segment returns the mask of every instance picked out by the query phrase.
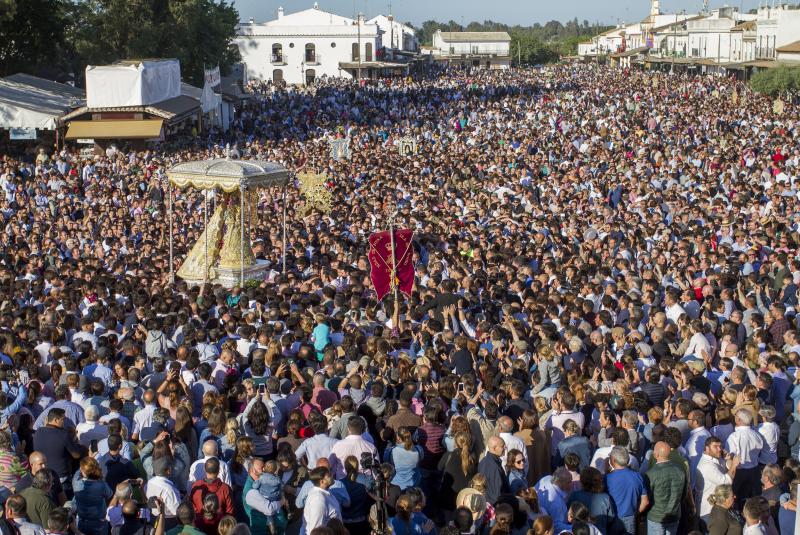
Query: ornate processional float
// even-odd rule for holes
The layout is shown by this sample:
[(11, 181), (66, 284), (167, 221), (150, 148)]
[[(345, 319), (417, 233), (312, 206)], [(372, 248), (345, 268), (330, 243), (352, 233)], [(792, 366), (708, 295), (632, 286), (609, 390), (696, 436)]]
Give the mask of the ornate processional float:
[[(256, 262), (251, 246), (251, 232), (258, 216), (258, 189), (279, 186), (284, 188), (284, 223), (283, 256), (285, 260), (285, 188), (288, 183), (288, 171), (284, 166), (271, 162), (252, 160), (237, 160), (224, 158), (182, 163), (174, 166), (167, 172), (170, 185), (169, 202), (170, 280), (174, 282), (173, 237), (173, 186), (181, 189), (192, 187), (203, 191), (205, 207), (204, 214), (204, 231), (192, 248), (176, 274), (190, 284), (217, 283), (229, 288), (238, 285), (243, 286), (246, 280), (264, 280), (269, 265)], [(213, 191), (217, 204), (212, 215), (208, 217), (208, 194)]]

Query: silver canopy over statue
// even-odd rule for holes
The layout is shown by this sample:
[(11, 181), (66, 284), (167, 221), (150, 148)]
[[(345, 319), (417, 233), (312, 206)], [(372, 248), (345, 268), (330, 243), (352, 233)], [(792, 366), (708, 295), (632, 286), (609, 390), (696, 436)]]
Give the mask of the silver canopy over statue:
[[(181, 189), (189, 187), (205, 190), (205, 230), (191, 249), (177, 272), (178, 276), (191, 284), (200, 284), (204, 282), (217, 283), (227, 287), (244, 284), (245, 280), (263, 280), (268, 266), (257, 262), (252, 252), (250, 232), (258, 215), (258, 188), (279, 186), (284, 187), (288, 184), (288, 170), (281, 165), (273, 162), (250, 160), (213, 159), (201, 161), (181, 163), (168, 170), (169, 183)], [(172, 252), (172, 193), (170, 190), (170, 276), (174, 278)], [(214, 190), (218, 200), (213, 215), (208, 219), (208, 194)]]

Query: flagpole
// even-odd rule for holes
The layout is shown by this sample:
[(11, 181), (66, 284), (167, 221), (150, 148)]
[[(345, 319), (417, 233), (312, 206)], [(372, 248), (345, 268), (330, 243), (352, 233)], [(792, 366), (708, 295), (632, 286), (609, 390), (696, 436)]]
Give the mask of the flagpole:
[(392, 261), (391, 284), (393, 290), (395, 305), (399, 304), (398, 295), (398, 286), (396, 282), (396, 258), (395, 251), (394, 228), (394, 223), (395, 211), (389, 216), (390, 237), (391, 255)]

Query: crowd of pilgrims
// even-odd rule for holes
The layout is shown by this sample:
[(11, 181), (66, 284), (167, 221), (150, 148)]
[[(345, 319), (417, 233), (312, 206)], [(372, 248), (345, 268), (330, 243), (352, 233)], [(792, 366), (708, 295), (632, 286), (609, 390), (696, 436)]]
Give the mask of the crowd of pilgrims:
[[(138, 150), (112, 146), (101, 155), (84, 157), (71, 145), (3, 156), (0, 165), (0, 488), (2, 535), (247, 535), (424, 535), (791, 535), (795, 529), (800, 463), (800, 340), (796, 318), (800, 272), (800, 107), (788, 97), (782, 109), (736, 80), (721, 77), (646, 72), (591, 65), (560, 65), (534, 69), (444, 71), (425, 76), (359, 82), (328, 79), (303, 88), (250, 83), (252, 97), (228, 132), (208, 131), (186, 145)], [(231, 289), (170, 280), (169, 245), (177, 267), (203, 231), (206, 198), (194, 189), (170, 190), (165, 171), (177, 163), (231, 155), (324, 174), (334, 205), (327, 213), (302, 196), (295, 184), (261, 191), (251, 237), (254, 256), (270, 268), (264, 280)], [(378, 302), (369, 279), (368, 238), (393, 216), (396, 227), (413, 229), (414, 289)], [(331, 159), (329, 141), (349, 138), (350, 158)], [(167, 197), (174, 195), (174, 237), (170, 245)], [(406, 137), (415, 140), (415, 151), (401, 155), (397, 145)], [(287, 208), (286, 255), (282, 246), (284, 193)]]

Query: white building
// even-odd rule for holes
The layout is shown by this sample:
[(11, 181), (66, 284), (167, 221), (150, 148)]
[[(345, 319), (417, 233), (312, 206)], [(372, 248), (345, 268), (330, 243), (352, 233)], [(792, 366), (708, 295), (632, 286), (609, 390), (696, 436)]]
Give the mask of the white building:
[(373, 24), (377, 25), (381, 33), (382, 44), (385, 50), (384, 59), (393, 59), (395, 55), (394, 52), (403, 53), (401, 52), (414, 53), (419, 52), (419, 43), (414, 29), (394, 19), (392, 15), (387, 16), (383, 15), (380, 15), (368, 20), (366, 24)]
[(800, 64), (800, 40), (799, 40), (792, 43), (776, 48), (777, 55), (776, 59), (780, 62), (791, 63), (796, 63)]
[(797, 6), (791, 7), (784, 5), (774, 7), (764, 6), (759, 8), (757, 12), (756, 45), (756, 59), (776, 59), (777, 49), (800, 39), (800, 10)]
[(731, 61), (738, 62), (744, 62), (756, 60), (756, 46), (757, 22), (752, 20), (738, 24), (731, 29)]
[(687, 56), (692, 58), (713, 59), (719, 62), (728, 62), (733, 61), (731, 55), (732, 48), (731, 43), (731, 30), (739, 23), (738, 10), (731, 7), (725, 7), (714, 11), (704, 17), (687, 22), (688, 40)]
[(320, 77), (371, 77), (390, 66), (377, 61), (377, 53), (382, 47), (381, 31), (376, 23), (367, 23), (361, 14), (357, 20), (324, 11), (315, 3), (312, 8), (286, 15), (281, 7), (277, 10), (277, 19), (262, 23), (249, 22), (239, 24), (234, 42), (238, 46), (243, 62), (246, 66), (248, 79), (282, 81), (292, 84), (309, 83)]
[(511, 38), (507, 32), (444, 32), (439, 30), (433, 35), (432, 46), (432, 54), (435, 60), (443, 61), (468, 67), (477, 67), (495, 69), (504, 69), (510, 67), (510, 44)]

